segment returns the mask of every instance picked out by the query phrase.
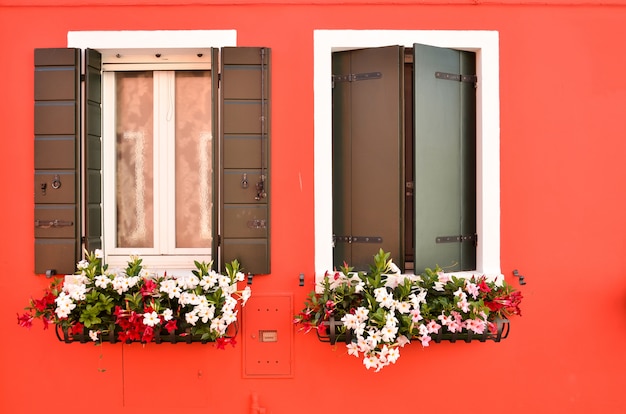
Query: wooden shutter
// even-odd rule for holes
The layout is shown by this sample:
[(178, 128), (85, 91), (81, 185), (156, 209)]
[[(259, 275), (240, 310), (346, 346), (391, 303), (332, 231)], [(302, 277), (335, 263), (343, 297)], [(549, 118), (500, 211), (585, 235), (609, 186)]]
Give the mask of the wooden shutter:
[(35, 273), (68, 274), (73, 273), (80, 249), (80, 220), (78, 202), (80, 184), (79, 167), (80, 129), (80, 49), (36, 49), (34, 55), (35, 70), (34, 81), (34, 99), (35, 171), (34, 177), (35, 225)]
[(403, 110), (404, 89), (403, 82), (403, 47), (386, 47), (333, 53), (333, 231), (335, 239), (334, 266), (340, 266), (344, 261), (358, 270), (367, 270), (379, 248), (391, 253), (393, 261), (400, 266), (404, 265), (403, 236), (403, 172), (404, 160), (402, 156), (404, 131)]
[(221, 62), (220, 109), (221, 132), (220, 161), (222, 170), (220, 190), (221, 196), (220, 214), (221, 234), (221, 263), (227, 263), (236, 258), (243, 265), (243, 272), (257, 274), (270, 274), (270, 217), (269, 212), (270, 190), (269, 157), (270, 119), (270, 50), (266, 48), (251, 47), (237, 48), (222, 48)]
[(475, 73), (475, 53), (415, 44), (414, 49), (415, 173), (415, 272), (420, 273), (426, 267), (442, 266), (446, 271), (457, 270), (471, 270), (476, 268), (476, 196)]
[[(100, 54), (93, 50), (86, 50), (85, 105), (81, 105), (81, 51), (77, 49), (35, 49), (35, 64), (34, 95), (35, 177), (34, 181), (35, 207), (35, 273), (58, 274), (74, 274), (76, 262), (82, 257), (82, 235), (84, 222), (86, 248), (92, 250), (101, 247), (101, 86), (100, 75), (101, 61)], [(82, 158), (81, 127), (85, 129), (85, 154)], [(84, 196), (82, 192), (83, 175), (86, 183)]]

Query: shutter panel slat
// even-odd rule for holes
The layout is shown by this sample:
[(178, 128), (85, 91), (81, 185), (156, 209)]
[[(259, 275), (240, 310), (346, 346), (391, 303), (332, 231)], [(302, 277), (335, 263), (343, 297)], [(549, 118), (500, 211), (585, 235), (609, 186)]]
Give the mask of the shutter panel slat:
[(80, 114), (79, 98), (80, 94), (80, 49), (36, 49), (34, 53), (35, 72), (34, 79), (34, 91), (35, 105), (34, 109), (35, 161), (34, 187), (35, 201), (35, 273), (62, 274), (70, 274), (74, 272), (76, 262), (80, 254), (80, 223), (78, 204), (80, 181), (78, 172), (80, 140), (79, 136)]
[[(222, 264), (237, 259), (242, 263), (243, 271), (255, 274), (270, 274), (270, 226), (269, 213), (270, 187), (269, 172), (270, 56), (269, 48), (245, 48), (223, 48), (221, 62), (221, 116), (222, 132), (220, 152), (220, 158), (222, 170), (221, 193), (222, 204), (220, 210), (222, 239), (221, 254)], [(263, 188), (261, 198), (257, 186), (260, 182)]]

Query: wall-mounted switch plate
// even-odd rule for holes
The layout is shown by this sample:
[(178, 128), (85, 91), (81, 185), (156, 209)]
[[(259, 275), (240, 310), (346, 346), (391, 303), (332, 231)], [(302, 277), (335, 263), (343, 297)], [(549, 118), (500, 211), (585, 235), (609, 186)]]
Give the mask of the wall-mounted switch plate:
[(293, 376), (293, 323), (292, 294), (253, 294), (243, 309), (243, 332), (242, 337), (244, 358), (243, 359), (243, 376), (253, 378), (276, 378)]

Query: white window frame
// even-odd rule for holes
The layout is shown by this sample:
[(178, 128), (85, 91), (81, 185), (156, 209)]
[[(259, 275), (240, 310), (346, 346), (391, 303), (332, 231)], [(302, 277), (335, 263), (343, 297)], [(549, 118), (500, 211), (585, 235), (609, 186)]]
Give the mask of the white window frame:
[(327, 166), (332, 165), (332, 78), (331, 61), (332, 53), (337, 51), (396, 45), (412, 48), (416, 43), (476, 52), (476, 66), (478, 81), (476, 94), (477, 160), (476, 176), (477, 188), (477, 270), (469, 272), (454, 272), (458, 275), (479, 273), (494, 277), (501, 275), (500, 264), (500, 150), (499, 75), (499, 33), (494, 31), (359, 30), (314, 30), (314, 191), (315, 269), (317, 281), (323, 278), (324, 273), (333, 268), (332, 199), (332, 170)]
[[(68, 47), (83, 49), (89, 48), (97, 50), (103, 55), (103, 62), (110, 62), (114, 60), (122, 64), (141, 61), (146, 69), (150, 63), (159, 63), (161, 68), (165, 60), (171, 63), (178, 64), (186, 59), (185, 56), (201, 53), (210, 56), (209, 49), (233, 46), (237, 45), (237, 30), (180, 30), (172, 31), (164, 30), (162, 31), (84, 31), (68, 32)], [(103, 248), (107, 264), (113, 267), (121, 267), (126, 265), (128, 257), (124, 256), (109, 255), (108, 249), (115, 240), (110, 238), (115, 236), (106, 231), (108, 224), (115, 221), (115, 203), (106, 199), (111, 196), (106, 194), (103, 198)], [(144, 262), (153, 270), (164, 270), (189, 269), (193, 268), (193, 260), (203, 259), (197, 256), (153, 256), (144, 258)], [(103, 151), (109, 147), (103, 142)], [(114, 69), (113, 65), (108, 69)]]

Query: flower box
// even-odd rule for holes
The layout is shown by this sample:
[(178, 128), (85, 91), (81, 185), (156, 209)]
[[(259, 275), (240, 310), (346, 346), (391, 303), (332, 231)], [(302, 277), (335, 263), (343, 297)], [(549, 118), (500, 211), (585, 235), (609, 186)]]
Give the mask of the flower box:
[[(149, 342), (157, 344), (168, 343), (172, 344), (183, 343), (189, 344), (194, 343), (208, 344), (216, 342), (216, 340), (211, 340), (204, 338), (200, 335), (191, 333), (191, 328), (170, 333), (163, 329), (155, 331), (153, 337)], [(83, 328), (80, 333), (73, 333), (70, 329), (64, 328), (60, 325), (56, 325), (55, 328), (56, 335), (58, 340), (65, 343), (92, 343), (93, 341), (87, 329)], [(120, 330), (114, 326), (113, 329), (109, 329), (105, 334), (101, 334), (98, 339), (98, 343), (124, 343), (128, 344), (135, 343), (149, 343), (140, 339), (131, 340), (127, 339), (123, 341), (118, 338)], [(232, 343), (238, 331), (238, 327), (236, 322), (230, 325), (230, 326), (227, 334), (222, 337), (225, 341)], [(219, 337), (217, 341), (220, 341)]]
[(226, 264), (226, 274), (221, 274), (212, 269), (212, 263), (195, 262), (196, 269), (185, 275), (159, 275), (149, 271), (143, 266), (141, 257), (132, 254), (125, 269), (110, 269), (104, 264), (102, 251), (97, 250), (92, 253), (85, 252), (86, 258), (78, 263), (76, 274), (54, 279), (41, 299), (32, 299), (22, 315), (18, 314), (18, 325), (30, 328), (34, 319), (41, 319), (45, 329), (51, 324), (55, 324), (57, 338), (64, 343), (130, 343), (134, 342), (147, 343), (205, 343), (216, 342), (218, 348), (223, 348), (225, 344), (235, 345), (239, 307), (244, 306), (251, 294), (249, 285), (239, 290), (238, 285), (246, 279), (237, 260)]
[(307, 297), (304, 309), (295, 316), (294, 321), (304, 333), (316, 330), (319, 341), (331, 343), (345, 342), (348, 354), (363, 358), (363, 363), (367, 369), (374, 368), (376, 372), (399, 359), (401, 347), (416, 342), (427, 348), (430, 343), (451, 342), (493, 341), (498, 343), (509, 335), (509, 315), (521, 315), (520, 306), (522, 295), (504, 280), (502, 276), (494, 277), (479, 276), (459, 277), (444, 272), (438, 267), (426, 270), (420, 275), (402, 273), (389, 258), (390, 254), (381, 250), (374, 257), (374, 264), (370, 266), (370, 272), (356, 272), (346, 264), (336, 271), (326, 273), (324, 278)]
[[(486, 330), (480, 335), (470, 331), (458, 332), (444, 332), (441, 329), (437, 334), (431, 335), (432, 342), (439, 343), (447, 341), (453, 343), (457, 341), (463, 341), (468, 343), (474, 341), (484, 342), (489, 341), (499, 342), (508, 337), (510, 326), (509, 320), (504, 318), (496, 318), (495, 322), (496, 328), (496, 333)], [(343, 330), (343, 323), (334, 319), (334, 317), (330, 317), (329, 321), (322, 322), (327, 327), (322, 331), (316, 330), (317, 336), (320, 342), (329, 343), (334, 346), (337, 342), (351, 343), (356, 339), (351, 330)], [(416, 336), (411, 339), (416, 339)]]

